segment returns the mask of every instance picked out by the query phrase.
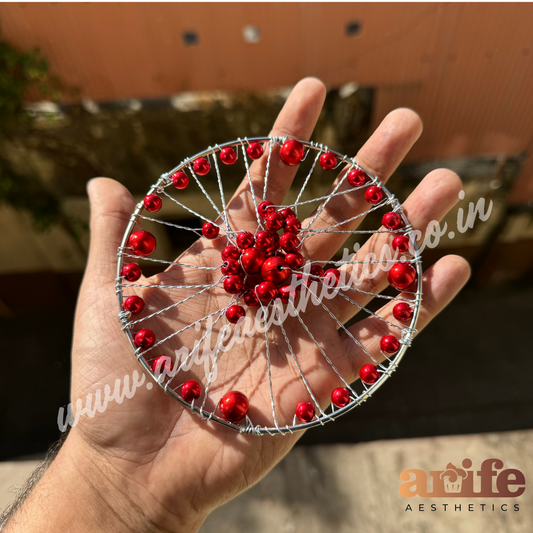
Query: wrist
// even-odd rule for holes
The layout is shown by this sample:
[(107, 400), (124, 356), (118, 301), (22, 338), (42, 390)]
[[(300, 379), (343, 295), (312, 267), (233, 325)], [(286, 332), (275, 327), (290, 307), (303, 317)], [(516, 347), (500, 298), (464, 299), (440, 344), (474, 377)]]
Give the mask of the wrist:
[(73, 429), (56, 458), (7, 527), (6, 533), (22, 531), (29, 533), (36, 531), (64, 531), (114, 533), (161, 533), (196, 532), (206, 518), (199, 513), (188, 512), (179, 515), (168, 510), (150, 494), (148, 490), (120, 471), (109, 457), (93, 448)]

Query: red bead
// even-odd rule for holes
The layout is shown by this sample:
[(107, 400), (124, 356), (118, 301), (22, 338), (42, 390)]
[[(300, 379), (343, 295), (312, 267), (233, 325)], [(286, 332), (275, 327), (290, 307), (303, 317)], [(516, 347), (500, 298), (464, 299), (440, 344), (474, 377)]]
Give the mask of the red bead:
[(290, 284), (296, 285), (296, 289), (300, 292), (303, 284), (304, 284), (309, 287), (309, 277), (307, 274), (305, 280), (303, 279), (303, 275), (300, 273), (294, 274)]
[(255, 289), (257, 297), (264, 302), (269, 302), (273, 300), (277, 297), (278, 293), (278, 289), (276, 287), (271, 281), (266, 281), (259, 284)]
[(366, 201), (374, 205), (378, 204), (383, 198), (384, 196), (383, 190), (379, 187), (375, 186), (371, 186), (366, 189), (365, 193), (365, 197)]
[(257, 233), (255, 240), (256, 246), (262, 249), (266, 250), (270, 250), (277, 249), (277, 245), (279, 242), (279, 236), (273, 231), (268, 230), (266, 231), (261, 231)]
[(297, 253), (289, 253), (285, 256), (285, 260), (288, 266), (292, 269), (297, 269), (302, 267), (304, 263), (304, 259), (303, 259), (302, 255), (296, 252)]
[(221, 271), (223, 275), (233, 275), (244, 276), (244, 272), (241, 265), (239, 261), (232, 260), (228, 260), (221, 266)]
[(360, 378), (364, 383), (368, 384), (372, 384), (376, 382), (379, 378), (379, 373), (375, 365), (371, 364), (366, 364), (360, 369), (359, 374)]
[(341, 272), (337, 269), (329, 269), (325, 272), (324, 277), (324, 283), (329, 287), (335, 287), (339, 284), (341, 276)]
[(254, 141), (250, 142), (246, 149), (246, 151), (248, 155), (251, 159), (256, 160), (260, 158), (263, 154), (264, 148), (263, 150), (263, 146), (258, 142)]
[(350, 403), (350, 397), (348, 389), (344, 387), (338, 387), (332, 391), (331, 396), (331, 401), (335, 406), (340, 408), (344, 407)]
[(384, 214), (382, 218), (382, 222), (383, 226), (390, 230), (397, 230), (404, 227), (404, 224), (403, 220), (399, 214), (395, 212), (389, 212)]
[(210, 165), (207, 159), (205, 158), (199, 158), (194, 161), (193, 166), (193, 171), (197, 174), (201, 176), (203, 176), (209, 173), (210, 169)]
[(355, 187), (359, 187), (363, 185), (368, 182), (368, 177), (362, 169), (358, 169), (354, 168), (348, 172), (347, 180), (351, 186)]
[(233, 295), (238, 294), (243, 291), (243, 281), (241, 277), (236, 275), (232, 275), (224, 279), (223, 285), (226, 292)]
[(181, 395), (184, 400), (189, 403), (194, 400), (199, 398), (202, 392), (200, 384), (194, 380), (187, 380), (181, 387)]
[(234, 246), (231, 245), (224, 248), (221, 254), (221, 256), (224, 261), (231, 260), (239, 260), (241, 253), (239, 249)]
[(226, 311), (226, 316), (229, 322), (235, 324), (243, 317), (245, 316), (245, 311), (243, 307), (239, 305), (231, 305)]
[(297, 293), (297, 289), (294, 287), (290, 285), (286, 285), (279, 288), (279, 296), (283, 303), (288, 303), (290, 299), (295, 300), (296, 298)]
[(285, 220), (281, 214), (274, 212), (267, 215), (265, 219), (265, 223), (267, 228), (272, 231), (278, 231), (283, 227)]
[(219, 407), (220, 411), (224, 419), (233, 422), (237, 422), (243, 419), (247, 415), (249, 408), (249, 402), (247, 397), (243, 393), (236, 391), (232, 391), (223, 396), (224, 397), (220, 400)]
[(316, 282), (317, 284), (321, 282), (321, 280), (319, 279), (312, 278), (311, 276), (307, 275), (304, 274), (303, 279), (302, 277), (301, 284), (302, 286), (311, 287), (312, 282)]
[(242, 232), (240, 233), (239, 233), (236, 240), (238, 247), (242, 250), (254, 246), (255, 240), (254, 235), (249, 232)]
[(162, 206), (162, 201), (160, 197), (154, 194), (150, 194), (152, 195), (147, 195), (144, 199), (143, 204), (146, 210), (150, 212), (156, 212), (160, 210)]
[(413, 309), (405, 302), (400, 302), (394, 306), (393, 310), (393, 314), (394, 318), (400, 321), (405, 322), (411, 320), (413, 316)]
[(319, 278), (322, 279), (324, 276), (324, 272), (323, 268), (316, 264), (312, 264), (309, 271), (310, 276), (312, 276), (311, 280), (314, 281), (320, 281), (315, 278)]
[(258, 274), (261, 270), (262, 265), (266, 259), (266, 255), (264, 251), (258, 248), (249, 248), (244, 251), (241, 257), (241, 263), (244, 269), (247, 274)]
[(299, 249), (300, 245), (300, 242), (296, 235), (290, 232), (286, 232), (280, 237), (279, 242), (280, 247), (286, 252), (293, 252)]
[(397, 235), (393, 240), (391, 245), (394, 250), (400, 253), (406, 253), (409, 251), (411, 243), (410, 239), (405, 235)]
[(337, 159), (334, 153), (330, 151), (328, 151), (320, 156), (319, 161), (320, 166), (325, 170), (330, 170), (334, 168), (337, 164)]
[(142, 274), (141, 268), (136, 264), (130, 263), (122, 266), (121, 274), (127, 281), (132, 282), (139, 280)]
[(226, 165), (232, 165), (236, 162), (237, 158), (237, 154), (235, 150), (231, 147), (224, 147), (220, 152), (220, 158), (222, 162)]
[(285, 282), (290, 277), (291, 273), (290, 269), (285, 260), (279, 256), (275, 256), (265, 260), (261, 268), (261, 272), (262, 278), (266, 281), (270, 281), (277, 285)]
[(137, 314), (141, 312), (144, 308), (144, 303), (143, 299), (138, 296), (129, 296), (123, 303), (123, 310), (129, 312), (133, 314)]
[(394, 264), (391, 268), (388, 273), (388, 283), (398, 290), (404, 290), (410, 287), (415, 281), (417, 277), (416, 270), (409, 263), (403, 262), (399, 262)]
[(297, 234), (301, 227), (301, 223), (300, 220), (295, 217), (291, 217), (287, 218), (283, 226), (285, 230), (285, 231)]
[(394, 354), (398, 352), (401, 346), (398, 338), (392, 335), (386, 335), (381, 338), (380, 343), (380, 349), (383, 354)]
[(299, 165), (304, 156), (304, 147), (299, 141), (295, 140), (288, 140), (280, 147), (280, 159), (286, 164), (290, 166)]
[(259, 301), (257, 297), (253, 291), (249, 291), (244, 294), (244, 295), (243, 299), (246, 304), (251, 307), (255, 307), (259, 305)]
[(298, 419), (303, 422), (311, 422), (315, 416), (315, 410), (313, 406), (310, 402), (299, 402), (296, 408), (295, 413)]
[(168, 375), (172, 373), (172, 362), (171, 358), (165, 355), (161, 355), (155, 359), (152, 363), (151, 367), (154, 374), (158, 376), (164, 373)]
[(186, 173), (182, 171), (179, 171), (172, 174), (172, 180), (173, 186), (177, 189), (181, 190), (186, 188), (187, 187), (189, 183), (189, 179)]
[(137, 332), (134, 338), (134, 342), (135, 346), (145, 348), (149, 348), (154, 345), (155, 341), (155, 334), (151, 330), (147, 329), (142, 329)]
[(272, 232), (273, 242), (271, 246), (266, 249), (268, 256), (272, 256), (273, 254), (278, 252), (279, 248), (280, 237), (279, 237), (278, 233), (274, 232)]
[(257, 210), (260, 217), (265, 218), (270, 214), (275, 212), (275, 208), (273, 203), (269, 201), (262, 201), (258, 206)]
[(296, 215), (294, 211), (290, 208), (285, 208), (279, 211), (279, 212), (285, 219), (293, 217), (296, 217)]
[(156, 247), (156, 240), (154, 236), (150, 233), (144, 230), (140, 230), (132, 234), (129, 239), (128, 244), (133, 250), (136, 255), (143, 257), (149, 256), (155, 251)]
[(218, 237), (220, 231), (219, 227), (210, 222), (205, 222), (202, 227), (202, 233), (205, 238), (210, 239), (214, 239)]
[(255, 289), (256, 286), (260, 284), (263, 280), (260, 274), (256, 274), (258, 275), (248, 275), (246, 278), (245, 284), (246, 288), (251, 289)]

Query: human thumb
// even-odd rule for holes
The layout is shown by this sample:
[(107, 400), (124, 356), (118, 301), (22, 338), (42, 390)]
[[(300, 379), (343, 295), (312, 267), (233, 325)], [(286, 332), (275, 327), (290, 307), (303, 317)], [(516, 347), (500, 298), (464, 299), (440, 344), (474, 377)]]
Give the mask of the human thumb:
[(90, 240), (89, 258), (86, 273), (87, 277), (98, 276), (101, 284), (113, 282), (116, 278), (117, 258), (117, 248), (119, 247), (135, 206), (135, 200), (129, 191), (117, 181), (107, 178), (96, 178), (88, 181), (87, 188), (91, 210), (90, 229), (91, 233)]

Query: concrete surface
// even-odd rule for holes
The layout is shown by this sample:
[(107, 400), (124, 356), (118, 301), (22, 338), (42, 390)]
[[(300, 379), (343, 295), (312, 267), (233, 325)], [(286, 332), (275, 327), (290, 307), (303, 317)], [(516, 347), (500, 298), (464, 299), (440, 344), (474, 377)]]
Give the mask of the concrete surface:
[[(296, 448), (264, 479), (250, 490), (214, 512), (202, 527), (202, 533), (278, 532), (303, 533), (343, 532), (387, 533), (399, 531), (413, 533), (510, 533), (531, 533), (533, 529), (533, 493), (528, 485), (533, 476), (533, 430), (373, 442), (352, 445), (302, 446)], [(520, 470), (525, 475), (526, 491), (518, 498), (440, 498), (402, 497), (397, 490), (401, 484), (400, 473), (407, 468), (418, 468), (424, 470), (444, 470), (450, 461), (459, 467), (466, 456), (474, 462), (471, 470), (478, 470), (485, 459), (498, 458), (504, 462), (504, 469), (513, 468)], [(24, 460), (0, 463), (0, 508), (5, 506), (16, 488), (32, 470), (37, 462)], [(436, 504), (436, 511), (431, 511), (431, 504)], [(419, 510), (419, 504), (424, 504), (424, 511)], [(507, 503), (507, 512), (500, 508)], [(462, 510), (454, 510), (460, 503)], [(408, 504), (413, 511), (405, 511)], [(516, 503), (519, 507), (518, 511), (513, 510)]]

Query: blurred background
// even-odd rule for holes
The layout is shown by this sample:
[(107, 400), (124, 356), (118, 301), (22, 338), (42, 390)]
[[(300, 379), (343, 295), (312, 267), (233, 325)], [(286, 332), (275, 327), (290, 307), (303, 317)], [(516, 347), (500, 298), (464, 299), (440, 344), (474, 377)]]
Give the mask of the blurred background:
[[(425, 122), (423, 135), (389, 184), (392, 191), (403, 200), (429, 170), (445, 166), (457, 172), (464, 181), (465, 197), (445, 221), (457, 228), (457, 212), (482, 198), (494, 204), (490, 218), (424, 252), (425, 267), (447, 253), (461, 254), (472, 264), (473, 276), (466, 289), (418, 339), (390, 383), (370, 402), (325, 428), (308, 432), (300, 441), (301, 447), (242, 501), (250, 521), (239, 522), (236, 504), (217, 517), (218, 531), (230, 531), (251, 530), (262, 531), (253, 508), (254, 493), (261, 503), (277, 492), (274, 480), (285, 484), (302, 462), (300, 476), (325, 476), (336, 470), (332, 458), (352, 453), (368, 459), (380, 450), (393, 461), (394, 453), (403, 456), (374, 480), (378, 500), (385, 490), (396, 495), (404, 453), (419, 457), (434, 449), (463, 451), (469, 438), (442, 435), (478, 434), (479, 448), (523, 458), (532, 424), (533, 391), (531, 354), (533, 247), (533, 8), (532, 4), (208, 3), (139, 4), (1, 3), (0, 8), (0, 318), (3, 364), (0, 397), (1, 460), (42, 453), (58, 438), (57, 410), (69, 400), (70, 347), (74, 307), (87, 256), (89, 211), (85, 183), (94, 176), (110, 176), (124, 183), (139, 200), (159, 175), (209, 145), (241, 137), (267, 135), (292, 86), (304, 76), (318, 76), (328, 87), (327, 101), (312, 138), (352, 156), (388, 112), (401, 105), (413, 108)], [(189, 244), (161, 228), (157, 238), (168, 254), (178, 254)], [(292, 509), (326, 495), (286, 490), (282, 499)], [(323, 511), (314, 522), (319, 525), (350, 508), (348, 496), (327, 490), (345, 503)], [(168, 221), (198, 226), (196, 219), (184, 220), (167, 205), (161, 215)], [(283, 523), (264, 530), (299, 531), (300, 523), (289, 516)], [(24, 387), (14, 376), (26, 368), (33, 369)], [(380, 512), (353, 516), (377, 524)], [(198, 198), (188, 199), (202, 210)]]

